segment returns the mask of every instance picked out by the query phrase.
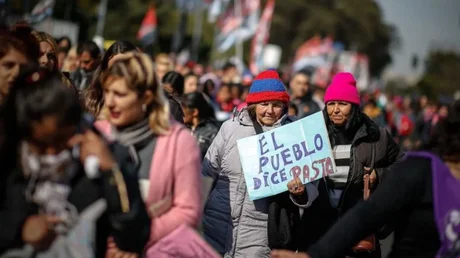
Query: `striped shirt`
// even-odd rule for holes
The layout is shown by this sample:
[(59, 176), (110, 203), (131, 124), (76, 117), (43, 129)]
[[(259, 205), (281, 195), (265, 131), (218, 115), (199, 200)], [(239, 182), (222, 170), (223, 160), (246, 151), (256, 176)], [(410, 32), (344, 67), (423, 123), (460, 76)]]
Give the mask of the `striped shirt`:
[(342, 194), (347, 182), (348, 177), (350, 168), (350, 164), (351, 144), (347, 145), (338, 145), (333, 148), (333, 154), (336, 166), (336, 172), (328, 177), (333, 182), (333, 186), (329, 193), (329, 196), (331, 204), (334, 208), (337, 208)]

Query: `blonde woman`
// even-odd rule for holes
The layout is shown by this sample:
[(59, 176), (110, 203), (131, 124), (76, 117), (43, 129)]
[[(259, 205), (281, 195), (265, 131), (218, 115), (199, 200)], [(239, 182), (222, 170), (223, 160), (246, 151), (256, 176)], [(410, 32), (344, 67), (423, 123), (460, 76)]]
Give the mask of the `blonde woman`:
[[(96, 126), (104, 132), (122, 144), (130, 147), (132, 155), (138, 166), (137, 174), (140, 181), (141, 193), (147, 206), (152, 221), (151, 226), (151, 234), (146, 249), (152, 247), (160, 240), (182, 225), (196, 227), (200, 218), (201, 199), (200, 194), (200, 152), (194, 138), (184, 126), (174, 121), (170, 116), (168, 103), (164, 95), (162, 87), (158, 83), (153, 63), (147, 55), (138, 53), (129, 53), (117, 59), (114, 63), (101, 78), (101, 83), (104, 90), (104, 103), (108, 110), (108, 121), (96, 121)], [(117, 248), (109, 242), (112, 250)]]

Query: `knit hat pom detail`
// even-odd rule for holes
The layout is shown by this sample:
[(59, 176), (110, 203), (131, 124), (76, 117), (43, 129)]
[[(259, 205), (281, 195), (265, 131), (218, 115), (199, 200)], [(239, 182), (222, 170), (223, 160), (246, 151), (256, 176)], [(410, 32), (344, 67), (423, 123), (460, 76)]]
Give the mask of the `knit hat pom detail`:
[(280, 101), (286, 104), (288, 103), (290, 98), (287, 92), (286, 88), (280, 79), (278, 74), (275, 69), (269, 69), (258, 74), (253, 81), (248, 95), (246, 101), (248, 104), (269, 101)]

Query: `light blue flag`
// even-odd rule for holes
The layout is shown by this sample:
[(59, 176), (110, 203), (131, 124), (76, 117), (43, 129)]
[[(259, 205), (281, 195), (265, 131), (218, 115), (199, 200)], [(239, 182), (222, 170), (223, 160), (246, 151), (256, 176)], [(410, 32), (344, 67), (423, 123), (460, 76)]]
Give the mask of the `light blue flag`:
[(304, 184), (308, 183), (332, 174), (336, 171), (331, 145), (329, 140), (324, 118), (322, 112), (318, 112), (299, 120), (267, 132), (238, 140), (237, 145), (242, 166), (250, 199), (255, 200), (275, 195), (288, 190), (287, 183), (296, 176), (300, 178)]

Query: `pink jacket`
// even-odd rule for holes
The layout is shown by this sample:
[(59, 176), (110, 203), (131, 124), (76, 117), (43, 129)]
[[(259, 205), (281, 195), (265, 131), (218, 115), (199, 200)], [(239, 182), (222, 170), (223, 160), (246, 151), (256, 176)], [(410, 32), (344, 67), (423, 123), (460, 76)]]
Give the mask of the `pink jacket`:
[[(172, 196), (172, 207), (164, 213), (152, 219), (150, 238), (146, 248), (151, 246), (183, 224), (196, 228), (199, 223), (201, 212), (201, 167), (200, 152), (195, 139), (188, 130), (182, 125), (172, 120), (170, 131), (168, 135), (158, 137), (152, 161), (149, 180), (150, 184), (147, 197), (146, 206), (150, 207), (160, 201), (167, 199), (168, 196)], [(110, 124), (106, 121), (97, 121), (95, 125), (100, 130), (106, 135), (110, 135)]]

